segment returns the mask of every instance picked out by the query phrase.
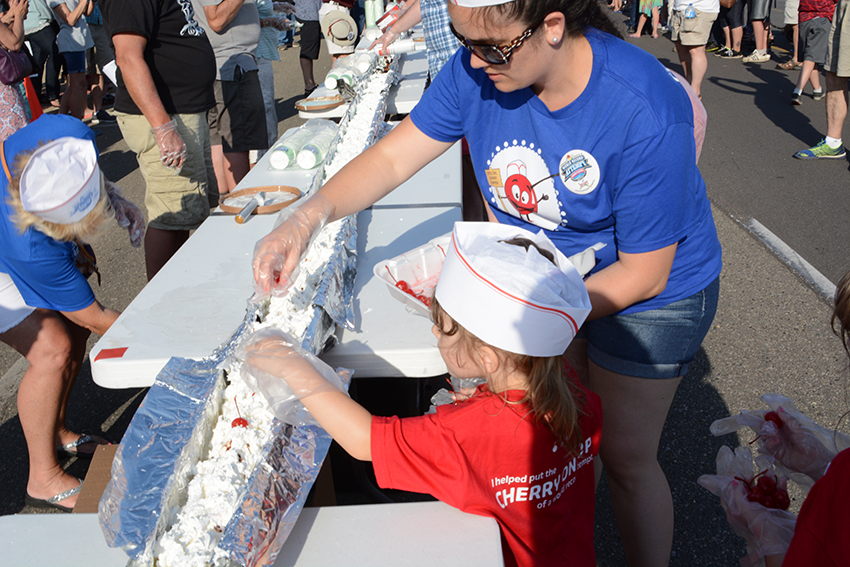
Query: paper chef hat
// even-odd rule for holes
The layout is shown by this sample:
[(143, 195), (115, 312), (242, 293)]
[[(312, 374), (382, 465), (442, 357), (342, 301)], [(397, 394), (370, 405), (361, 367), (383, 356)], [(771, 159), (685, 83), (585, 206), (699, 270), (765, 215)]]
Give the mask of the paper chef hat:
[[(588, 293), (579, 272), (542, 231), (536, 235), (524, 229), (497, 223), (457, 222), (454, 227), (451, 241), (440, 275), (435, 294), (440, 304), (453, 319), (483, 341), (491, 345), (513, 353), (542, 357), (562, 355), (591, 310)], [(502, 242), (515, 237), (526, 238), (554, 255), (556, 266), (532, 247), (526, 248)]]
[(463, 7), (467, 7), (471, 8), (491, 6), (503, 4), (513, 1), (514, 0), (449, 0), (454, 4)]
[(65, 137), (53, 141), (35, 151), (21, 174), (20, 189), (21, 201), (24, 209), (47, 221), (59, 224), (72, 224), (81, 220), (95, 207), (100, 197), (101, 173), (97, 163), (97, 154), (94, 144), (89, 140), (70, 137)]

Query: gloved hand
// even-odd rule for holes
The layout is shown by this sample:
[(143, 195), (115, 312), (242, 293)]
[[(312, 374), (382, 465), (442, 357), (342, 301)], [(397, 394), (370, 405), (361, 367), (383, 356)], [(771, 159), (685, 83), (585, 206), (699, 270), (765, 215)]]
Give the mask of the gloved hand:
[(162, 163), (167, 167), (174, 169), (178, 175), (184, 163), (187, 153), (187, 148), (181, 136), (177, 131), (175, 123), (173, 119), (167, 123), (152, 129), (159, 149)]
[(381, 54), (386, 54), (389, 45), (399, 37), (397, 33), (393, 33), (391, 25), (384, 33), (369, 46), (370, 51), (374, 50)]
[(284, 422), (298, 425), (310, 422), (304, 418), (303, 406), (297, 400), (322, 392), (339, 390), (346, 394), (346, 388), (339, 376), (326, 364), (310, 353), (301, 348), (295, 339), (278, 328), (267, 327), (258, 330), (246, 337), (235, 350), (234, 356), (244, 361), (241, 368), (241, 377), (251, 389), (262, 394), (267, 400), (276, 416)]
[[(783, 554), (787, 551), (794, 533), (796, 518), (792, 513), (779, 509), (768, 508), (757, 502), (748, 501), (747, 484), (752, 483), (754, 476), (752, 454), (748, 448), (738, 447), (734, 454), (729, 447), (722, 446), (717, 455), (717, 475), (701, 475), (697, 483), (720, 497), (722, 506), (726, 512), (727, 520), (735, 533), (746, 540), (748, 555), (740, 560), (742, 567), (749, 567), (757, 564), (762, 557)], [(757, 460), (757, 469), (770, 464), (760, 456)], [(777, 484), (782, 486), (784, 479)]]
[(255, 245), (252, 265), (254, 274), (255, 292), (252, 301), (259, 301), (271, 295), (281, 297), (287, 293), (298, 276), (298, 266), (318, 233), (326, 225), (336, 206), (319, 192), (310, 197), (293, 206), (284, 209), (279, 216), (275, 228)]
[(292, 23), (283, 16), (270, 16), (272, 17), (261, 18), (260, 22), (262, 27), (270, 27), (282, 32), (288, 31), (292, 29)]
[(715, 421), (711, 426), (712, 433), (717, 436), (736, 431), (744, 427), (750, 427), (758, 436), (756, 442), (760, 453), (769, 455), (780, 465), (789, 471), (789, 477), (800, 485), (806, 492), (824, 474), (828, 465), (840, 450), (850, 447), (850, 437), (821, 427), (799, 411), (789, 398), (776, 394), (766, 394), (760, 398), (770, 406), (772, 410), (762, 410), (751, 412), (744, 411), (737, 415)]
[(123, 228), (127, 228), (130, 240), (132, 246), (137, 248), (141, 246), (144, 237), (146, 225), (143, 213), (133, 202), (128, 200), (124, 197), (120, 187), (110, 181), (106, 181), (107, 194), (115, 214), (116, 221)]

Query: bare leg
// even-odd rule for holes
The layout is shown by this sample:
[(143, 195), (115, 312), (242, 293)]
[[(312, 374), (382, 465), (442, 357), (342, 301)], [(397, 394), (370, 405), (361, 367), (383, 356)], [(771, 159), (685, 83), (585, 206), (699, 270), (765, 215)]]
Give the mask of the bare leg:
[(834, 72), (826, 71), (826, 104), (827, 136), (838, 139), (842, 139), (842, 132), (848, 109), (848, 96), (847, 89), (848, 77), (838, 77)]
[(165, 230), (156, 228), (148, 227), (146, 231), (144, 243), (146, 271), (148, 280), (151, 280), (184, 243), (185, 243), (189, 236), (189, 230)]
[(644, 13), (640, 13), (637, 27), (635, 32), (628, 37), (637, 38), (641, 37), (642, 31), (645, 23), (647, 19), (647, 17)]
[(658, 38), (659, 13), (659, 8), (654, 6), (651, 10), (652, 20), (652, 29), (651, 38)]
[(676, 41), (675, 44), (678, 56), (684, 72), (682, 74), (689, 83), (692, 84), (692, 69), (690, 48), (682, 45), (680, 41)]
[(705, 45), (688, 47), (689, 51), (691, 64), (691, 76), (688, 81), (699, 98), (701, 95), (701, 83), (707, 70), (707, 58), (705, 52)]
[(225, 166), (224, 174), (228, 193), (234, 191), (236, 186), (247, 174), (250, 170), (249, 152), (223, 152), (223, 162)]
[(756, 45), (756, 49), (763, 52), (767, 50), (767, 32), (763, 20), (753, 20), (752, 23), (755, 43)]
[(802, 91), (805, 87), (811, 76), (813, 71), (815, 71), (814, 78), (812, 85), (815, 90), (819, 90), (819, 86), (815, 88), (815, 81), (819, 82), (815, 68), (815, 62), (811, 61), (804, 61), (797, 81), (796, 88)]
[(67, 75), (67, 85), (60, 101), (60, 114), (69, 114), (81, 120), (84, 116), (84, 111), (86, 107), (86, 94), (87, 82), (85, 74), (79, 73), (76, 73)]
[(211, 146), (211, 152), (219, 194), (222, 198), (227, 194), (231, 192), (250, 170), (249, 152), (224, 152), (221, 144)]
[[(64, 422), (65, 405), (72, 385), (81, 364), (85, 348), (85, 338), (81, 345), (77, 343), (85, 333), (79, 332), (79, 327), (72, 333), (63, 317), (55, 312), (41, 309), (37, 309), (19, 325), (0, 335), (0, 339), (26, 357), (30, 364), (20, 384), (17, 398), (18, 414), (27, 443), (29, 458), (29, 470), (27, 493), (34, 498), (45, 499), (78, 486), (78, 480), (65, 473), (59, 464), (56, 452), (57, 443), (71, 442), (77, 436), (67, 431)], [(73, 496), (59, 502), (61, 506), (74, 507), (77, 497)]]
[(722, 27), (724, 34), (725, 38), (725, 42), (724, 46), (728, 49), (732, 49), (731, 37), (730, 28), (727, 26), (723, 26), (725, 27)]
[(299, 60), (303, 78), (305, 90), (311, 90), (317, 87), (317, 84), (314, 78), (313, 69), (313, 60), (301, 57)]
[(731, 29), (732, 44), (731, 48), (733, 51), (740, 52), (743, 34), (743, 27), (738, 27)]
[(681, 379), (649, 380), (620, 375), (603, 369), (589, 361), (589, 373), (591, 389), (601, 396), (602, 401), (604, 424), (601, 445), (601, 455), (608, 478), (613, 508), (629, 567), (665, 566), (669, 563), (672, 546), (674, 513), (671, 493), (663, 471), (657, 460), (658, 447), (663, 426), (677, 387)]

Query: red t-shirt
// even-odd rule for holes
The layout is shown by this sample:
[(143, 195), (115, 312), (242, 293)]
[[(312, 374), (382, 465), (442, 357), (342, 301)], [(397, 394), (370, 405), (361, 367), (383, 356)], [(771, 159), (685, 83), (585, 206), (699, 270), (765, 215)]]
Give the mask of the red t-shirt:
[(824, 17), (831, 21), (834, 13), (835, 5), (835, 0), (800, 0), (798, 11), (798, 21), (801, 23), (819, 17)]
[[(598, 453), (602, 419), (600, 397), (585, 390), (584, 416), (580, 420), (582, 444), (578, 454), (570, 454), (558, 444), (550, 429), (527, 416), (525, 406), (506, 404), (502, 397), (490, 394), (483, 384), (474, 397), (460, 404), (439, 406), (436, 413), (414, 418), (373, 417), (371, 431), (371, 449), (376, 478), (380, 487), (427, 493), (465, 512), (495, 518), (500, 525), (506, 565), (522, 565), (595, 567), (593, 536), (595, 494), (593, 459)], [(525, 394), (519, 390), (505, 393), (509, 400), (518, 401)]]
[(850, 448), (838, 454), (823, 477), (815, 483), (803, 504), (797, 521), (793, 538), (783, 563), (783, 567), (833, 567), (846, 566), (850, 561), (850, 512), (847, 507), (850, 503)]

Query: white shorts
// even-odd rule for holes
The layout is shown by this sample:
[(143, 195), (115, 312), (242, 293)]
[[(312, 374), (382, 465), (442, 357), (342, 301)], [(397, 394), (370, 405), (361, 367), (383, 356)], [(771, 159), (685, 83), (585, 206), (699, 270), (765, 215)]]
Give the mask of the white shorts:
[(0, 333), (4, 333), (18, 325), (35, 310), (33, 307), (28, 306), (25, 302), (8, 274), (0, 272)]
[[(319, 11), (318, 21), (321, 23), (326, 15), (331, 11), (338, 10), (350, 15), (350, 9), (334, 2), (324, 2)], [(355, 45), (347, 46), (341, 46), (331, 41), (325, 36), (325, 41), (329, 54), (333, 55), (354, 53)], [(324, 32), (321, 33), (324, 37)]]

